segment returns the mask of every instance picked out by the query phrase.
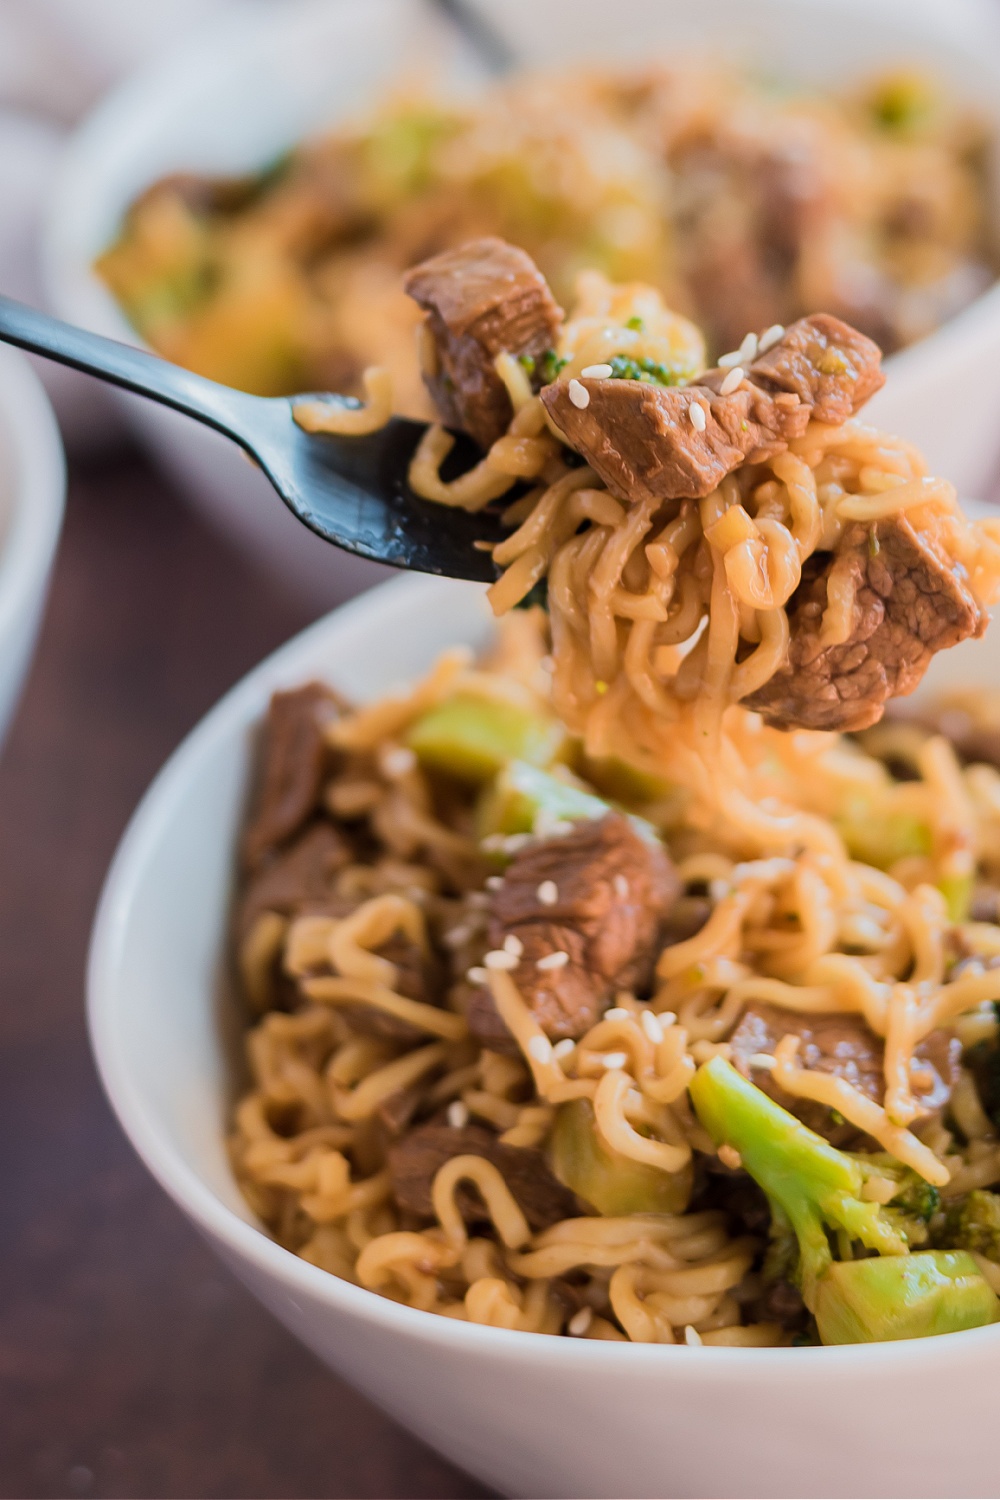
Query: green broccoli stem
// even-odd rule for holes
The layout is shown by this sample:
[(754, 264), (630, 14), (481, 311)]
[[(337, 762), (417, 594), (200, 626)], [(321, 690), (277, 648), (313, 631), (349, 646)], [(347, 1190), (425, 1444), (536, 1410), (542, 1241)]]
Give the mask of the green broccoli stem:
[(699, 1120), (717, 1145), (726, 1144), (739, 1154), (744, 1168), (766, 1193), (777, 1225), (789, 1224), (799, 1244), (799, 1281), (806, 1307), (815, 1312), (818, 1284), (833, 1262), (827, 1230), (842, 1230), (849, 1238), (882, 1255), (907, 1255), (908, 1243), (879, 1203), (865, 1201), (861, 1195), (868, 1173), (858, 1160), (837, 1150), (739, 1074), (728, 1062), (718, 1056), (700, 1068), (689, 1086), (691, 1099)]

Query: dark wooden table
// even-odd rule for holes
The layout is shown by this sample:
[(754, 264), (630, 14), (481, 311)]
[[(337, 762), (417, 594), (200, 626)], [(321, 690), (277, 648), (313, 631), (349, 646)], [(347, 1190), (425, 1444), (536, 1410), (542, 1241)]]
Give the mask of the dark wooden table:
[(308, 621), (303, 609), (208, 531), (136, 454), (127, 454), (73, 475), (66, 528), (40, 647), (15, 726), (0, 760), (0, 1492), (3, 1496), (364, 1497), (482, 1496), (485, 1490), (441, 1460), (323, 1368), (258, 1306), (215, 1260), (134, 1157), (101, 1095), (85, 1037), (83, 987), (86, 940), (102, 876), (129, 813), (158, 766), (212, 702), (256, 661)]

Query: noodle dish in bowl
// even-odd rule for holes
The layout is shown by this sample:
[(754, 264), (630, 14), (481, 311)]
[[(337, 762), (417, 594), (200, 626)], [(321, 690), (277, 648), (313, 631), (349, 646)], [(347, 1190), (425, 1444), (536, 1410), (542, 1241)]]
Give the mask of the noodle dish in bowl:
[[(439, 412), (411, 462), (410, 488), (433, 505), (503, 509), (510, 535), (492, 551), (499, 575), (487, 594), (500, 629), (484, 656), (450, 649), (413, 685), (357, 706), (318, 680), (279, 692), (270, 703), (241, 851), (232, 948), (245, 1008), (251, 1085), (235, 1105), (228, 1147), (241, 1192), (278, 1241), (317, 1268), (415, 1309), (494, 1328), (609, 1342), (759, 1347), (879, 1343), (976, 1329), (1000, 1320), (1000, 800), (999, 699), (972, 694), (901, 711), (936, 653), (981, 636), (1000, 589), (1000, 518), (970, 520), (913, 446), (865, 424), (863, 406), (884, 382), (878, 345), (828, 312), (752, 330), (709, 365), (701, 332), (648, 285), (582, 272), (568, 313), (523, 248), (486, 236), (429, 258), (406, 273), (405, 290), (420, 310), (422, 378)], [(312, 431), (373, 431), (393, 410), (391, 375), (370, 368), (366, 403), (301, 402), (296, 417)], [(463, 475), (443, 477), (452, 428), (468, 432), (485, 456)]]

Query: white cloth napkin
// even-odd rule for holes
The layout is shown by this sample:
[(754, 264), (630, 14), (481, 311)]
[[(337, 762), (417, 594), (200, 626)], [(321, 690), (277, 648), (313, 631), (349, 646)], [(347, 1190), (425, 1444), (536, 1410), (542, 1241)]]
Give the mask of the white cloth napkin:
[[(36, 305), (43, 305), (38, 262), (39, 233), (45, 203), (69, 130), (111, 84), (155, 56), (178, 43), (224, 11), (235, 9), (248, 0), (0, 0), (0, 291)], [(36, 364), (55, 404), (67, 441), (74, 446), (100, 446), (118, 431), (115, 409), (98, 384), (44, 360)]]

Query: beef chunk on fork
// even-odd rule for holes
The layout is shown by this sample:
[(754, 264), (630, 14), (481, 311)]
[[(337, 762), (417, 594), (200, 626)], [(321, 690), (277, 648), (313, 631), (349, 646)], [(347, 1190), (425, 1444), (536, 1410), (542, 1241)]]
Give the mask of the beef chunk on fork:
[[(788, 604), (790, 640), (787, 662), (766, 684), (742, 701), (745, 707), (760, 711), (771, 726), (843, 731), (863, 730), (880, 720), (887, 699), (910, 693), (921, 680), (933, 654), (985, 630), (986, 617), (951, 562), (929, 537), (918, 532), (904, 514), (848, 527), (835, 554), (814, 554), (804, 568), (802, 581)], [(848, 638), (841, 644), (823, 646), (822, 625), (831, 580), (853, 591), (853, 624)]]
[[(501, 948), (508, 937), (517, 938), (523, 951), (511, 975), (542, 1029), (552, 1040), (580, 1037), (597, 1021), (618, 988), (644, 986), (651, 974), (662, 924), (679, 890), (679, 881), (663, 848), (643, 840), (626, 817), (613, 812), (601, 819), (579, 822), (564, 836), (533, 842), (515, 855), (499, 889), (492, 894), (489, 930), (490, 948)], [(508, 1051), (512, 1042), (486, 988), (475, 990), (466, 1013), (470, 1028), (487, 1046)], [(561, 967), (538, 967), (554, 952), (569, 955)]]
[[(731, 372), (720, 368), (708, 371), (692, 386), (667, 388), (638, 381), (581, 379), (590, 400), (582, 409), (570, 399), (568, 381), (559, 380), (542, 389), (542, 401), (558, 428), (618, 497), (626, 501), (704, 497), (743, 462), (760, 463), (776, 455), (804, 433), (811, 417), (829, 424), (848, 419), (884, 383), (878, 346), (849, 326), (827, 315), (816, 315), (794, 323), (774, 346), (752, 362), (737, 390), (720, 393)], [(702, 420), (691, 415), (693, 406), (700, 408)]]
[[(458, 1128), (432, 1121), (409, 1132), (390, 1147), (388, 1155), (394, 1198), (401, 1209), (426, 1218), (433, 1215), (431, 1191), (435, 1175), (446, 1162), (459, 1155), (477, 1155), (492, 1163), (500, 1172), (531, 1227), (537, 1230), (587, 1210), (584, 1204), (553, 1175), (541, 1150), (503, 1145), (493, 1131), (474, 1123)], [(464, 1219), (469, 1223), (482, 1222), (489, 1217), (475, 1190), (461, 1185), (455, 1199)]]
[[(844, 1144), (858, 1135), (854, 1125), (833, 1123), (829, 1109), (818, 1102), (790, 1096), (776, 1085), (770, 1072), (754, 1065), (752, 1059), (759, 1054), (772, 1054), (781, 1038), (791, 1033), (801, 1037), (798, 1059), (801, 1065), (845, 1080), (879, 1105), (884, 1099), (884, 1043), (858, 1015), (846, 1013), (802, 1015), (764, 1004), (748, 1007), (730, 1039), (732, 1063), (748, 1078), (811, 1128), (837, 1144)], [(946, 1106), (957, 1079), (961, 1055), (960, 1040), (945, 1030), (935, 1030), (914, 1049), (913, 1092), (925, 1117)]]
[(563, 316), (543, 276), (526, 253), (496, 237), (479, 239), (429, 259), (409, 272), (403, 285), (410, 296), (428, 312), (427, 324), (436, 346), (438, 368), (424, 378), (445, 424), (465, 430), (486, 449), (506, 431), (514, 412), (508, 394), (493, 365), (500, 352), (536, 358), (553, 347)]
[(328, 686), (315, 682), (291, 691), (273, 694), (263, 734), (257, 793), (254, 808), (244, 838), (244, 860), (250, 870), (259, 867), (267, 857), (295, 836), (319, 806), (328, 759), (324, 729), (344, 705)]

